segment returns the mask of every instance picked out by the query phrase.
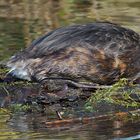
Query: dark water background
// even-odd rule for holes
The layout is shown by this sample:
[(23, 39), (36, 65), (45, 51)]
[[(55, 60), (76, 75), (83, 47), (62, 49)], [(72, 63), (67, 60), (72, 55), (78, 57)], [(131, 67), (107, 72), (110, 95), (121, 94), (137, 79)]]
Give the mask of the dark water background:
[[(61, 26), (98, 21), (108, 21), (119, 24), (132, 29), (139, 33), (140, 33), (140, 0), (0, 0), (0, 63), (4, 62), (13, 54), (19, 50), (23, 48), (28, 46), (31, 42), (39, 36), (51, 30)], [(113, 140), (121, 139), (123, 140), (140, 139), (140, 119), (135, 120), (130, 118), (126, 120), (115, 120), (111, 118), (106, 119), (101, 121), (93, 121), (92, 123), (83, 125), (82, 124), (59, 127), (48, 128), (40, 123), (45, 118), (39, 114), (32, 114), (28, 115), (20, 114), (15, 114), (8, 122), (10, 115), (2, 111), (0, 114), (0, 140), (11, 139), (24, 140), (28, 139), (39, 140), (92, 140), (96, 139), (98, 140), (115, 139)]]

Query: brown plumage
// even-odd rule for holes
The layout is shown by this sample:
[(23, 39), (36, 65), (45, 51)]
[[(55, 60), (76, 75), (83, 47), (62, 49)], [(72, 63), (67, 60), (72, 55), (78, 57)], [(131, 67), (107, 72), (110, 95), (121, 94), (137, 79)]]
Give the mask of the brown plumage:
[(74, 25), (66, 27), (59, 28), (43, 36), (36, 40), (27, 48), (13, 56), (6, 65), (11, 69), (9, 73), (17, 77), (22, 79), (42, 81), (42, 80), (53, 79), (62, 80), (67, 82), (76, 83), (73, 85), (84, 82), (88, 85), (88, 83), (99, 84), (111, 84), (117, 81), (123, 77), (131, 79), (138, 79), (140, 75), (140, 37), (138, 34), (131, 30), (112, 23), (104, 23), (96, 22), (98, 23), (93, 23), (81, 25)]

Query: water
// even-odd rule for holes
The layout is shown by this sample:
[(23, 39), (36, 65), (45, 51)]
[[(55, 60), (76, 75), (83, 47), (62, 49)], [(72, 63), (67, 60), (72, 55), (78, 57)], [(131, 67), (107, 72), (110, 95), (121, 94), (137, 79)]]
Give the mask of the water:
[[(111, 139), (116, 140), (121, 139), (128, 140), (137, 138), (138, 139), (140, 135), (139, 136), (140, 121), (133, 120), (116, 120), (112, 118), (108, 117), (103, 120), (97, 119), (96, 119), (92, 121), (88, 124), (77, 124), (73, 125), (69, 124), (62, 125), (58, 125), (51, 127), (49, 127), (41, 122), (44, 118), (38, 115), (34, 115), (32, 114), (28, 115), (18, 114), (13, 116), (11, 120), (8, 122), (1, 122), (0, 131), (0, 138), (1, 140), (8, 139), (20, 139), (27, 140), (25, 139), (48, 140), (64, 140), (68, 139), (73, 140), (79, 140), (77, 139), (84, 140), (88, 140), (92, 139), (105, 140)], [(3, 117), (6, 119), (5, 116), (0, 116)]]
[(0, 138), (1, 140), (8, 139), (20, 139), (27, 140), (25, 139), (45, 140), (64, 140), (68, 139), (72, 140), (76, 140), (80, 139), (81, 140), (88, 140), (92, 139), (105, 140), (111, 139), (116, 140), (122, 139), (123, 140), (138, 139), (140, 138), (139, 131), (140, 125), (140, 121), (133, 120), (116, 120), (108, 118), (104, 120), (96, 120), (92, 121), (88, 124), (77, 124), (73, 125), (69, 124), (69, 125), (65, 124), (64, 126), (58, 125), (52, 127), (47, 127), (47, 125), (40, 124), (41, 120), (37, 119), (42, 117), (38, 116), (32, 115), (27, 116), (22, 114), (18, 115), (14, 115), (10, 122), (1, 122), (0, 131)]
[[(12, 0), (8, 1), (2, 0), (0, 2), (0, 59), (1, 63), (5, 62), (11, 55), (25, 47), (27, 47), (31, 42), (39, 36), (55, 28), (62, 26), (70, 25), (78, 23), (84, 23), (98, 21), (108, 21), (116, 23), (132, 29), (139, 33), (140, 33), (140, 0), (126, 0), (128, 1), (120, 0), (58, 0), (31, 0), (33, 1), (23, 0), (18, 1), (16, 0)], [(48, 140), (88, 140), (92, 139), (103, 140), (109, 139), (116, 140), (120, 139), (127, 140), (140, 139), (140, 119), (138, 118), (132, 117), (120, 120), (109, 117), (106, 119), (98, 120), (94, 120), (90, 123), (84, 124), (79, 123), (74, 125), (60, 125), (53, 127), (47, 127), (43, 122), (47, 120), (45, 115), (44, 117), (40, 114), (30, 114), (16, 113), (11, 115), (3, 112), (0, 117), (0, 140), (9, 139), (20, 139), (27, 140), (25, 139)]]

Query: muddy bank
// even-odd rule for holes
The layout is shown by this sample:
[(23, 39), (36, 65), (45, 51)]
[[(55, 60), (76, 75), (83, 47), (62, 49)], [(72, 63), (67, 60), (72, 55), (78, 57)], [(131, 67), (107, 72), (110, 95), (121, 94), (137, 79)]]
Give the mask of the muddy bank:
[[(62, 116), (67, 117), (63, 114), (72, 114), (77, 117), (81, 114), (84, 116), (87, 116), (101, 114), (105, 114), (109, 112), (113, 113), (123, 111), (127, 111), (139, 108), (140, 96), (139, 90), (139, 86), (131, 87), (126, 87), (118, 92), (119, 91), (115, 91), (116, 89), (99, 90), (95, 91), (84, 91), (80, 89), (77, 89), (69, 88), (67, 92), (64, 92), (63, 90), (51, 92), (48, 91), (46, 87), (41, 87), (43, 86), (38, 83), (30, 83), (25, 81), (21, 81), (19, 82), (7, 83), (1, 82), (0, 89), (0, 99), (1, 107), (6, 108), (11, 108), (14, 110), (13, 106), (14, 107), (16, 108), (16, 111), (21, 111), (23, 106), (24, 110), (25, 109), (27, 105), (27, 110), (24, 112), (33, 112), (33, 111), (41, 113), (50, 110), (53, 112), (62, 112)], [(67, 112), (72, 112), (70, 113)]]

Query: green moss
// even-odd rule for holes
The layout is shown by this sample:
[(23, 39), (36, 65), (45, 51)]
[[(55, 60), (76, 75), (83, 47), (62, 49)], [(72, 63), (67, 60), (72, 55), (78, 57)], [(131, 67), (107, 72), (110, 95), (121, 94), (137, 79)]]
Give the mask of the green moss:
[(140, 88), (136, 85), (131, 84), (133, 83), (129, 83), (127, 79), (121, 79), (121, 80), (114, 84), (111, 88), (101, 89), (96, 90), (96, 92), (92, 94), (92, 95), (88, 100), (85, 106), (87, 110), (94, 111), (94, 107), (98, 104), (102, 102), (106, 102), (110, 104), (119, 105), (125, 107), (133, 107), (138, 108), (140, 107), (140, 103), (138, 102), (140, 99)]
[(28, 111), (31, 107), (31, 106), (27, 104), (27, 105), (18, 104), (14, 104), (10, 106), (10, 110), (13, 112), (19, 112), (23, 111), (24, 112)]

